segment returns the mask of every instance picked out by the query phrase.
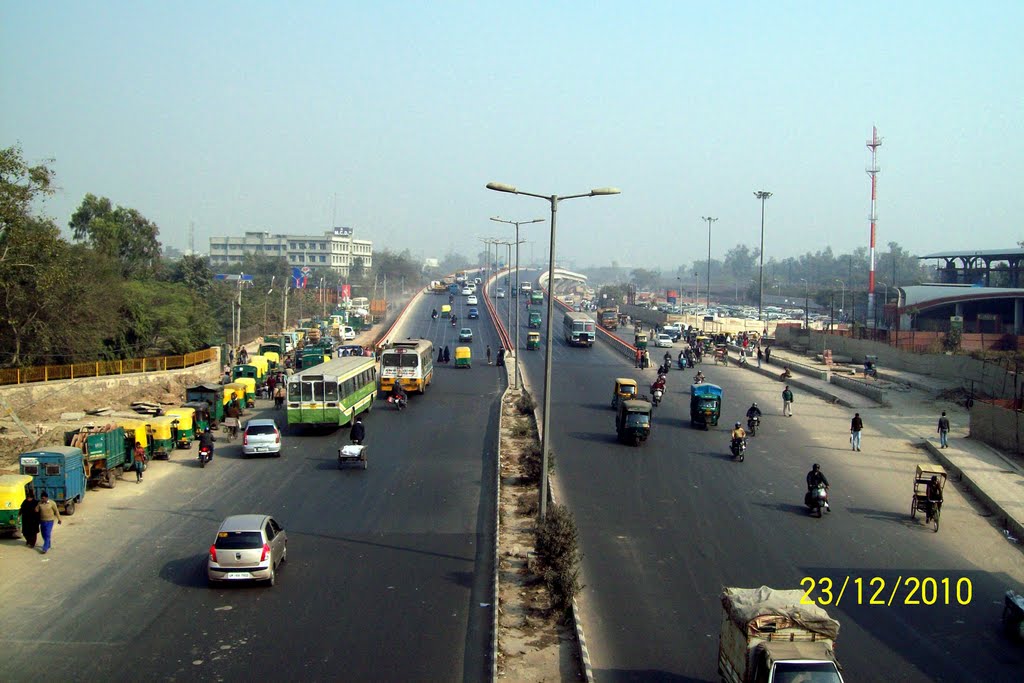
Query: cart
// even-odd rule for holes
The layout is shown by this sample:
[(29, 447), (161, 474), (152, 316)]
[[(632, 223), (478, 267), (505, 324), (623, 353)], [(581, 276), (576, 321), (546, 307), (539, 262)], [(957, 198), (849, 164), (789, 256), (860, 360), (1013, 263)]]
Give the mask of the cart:
[(367, 467), (366, 445), (349, 444), (339, 449), (338, 456), (338, 468), (342, 469), (349, 464), (355, 464), (365, 470)]
[[(915, 518), (918, 511), (922, 511), (925, 516), (926, 524), (932, 524), (936, 533), (939, 528), (939, 523), (942, 501), (942, 492), (948, 476), (945, 470), (941, 466), (931, 464), (923, 465), (919, 464), (916, 468), (914, 482), (914, 492), (911, 508), (911, 519)], [(938, 485), (938, 497), (929, 495), (929, 485), (934, 477)]]
[(714, 351), (714, 362), (716, 365), (720, 363), (727, 366), (728, 364), (728, 348), (724, 345), (717, 345)]

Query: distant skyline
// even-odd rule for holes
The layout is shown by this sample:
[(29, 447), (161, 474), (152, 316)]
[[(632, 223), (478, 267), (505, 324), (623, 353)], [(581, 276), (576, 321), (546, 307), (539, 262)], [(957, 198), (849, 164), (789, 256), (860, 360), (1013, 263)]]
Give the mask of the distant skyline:
[[(711, 257), (719, 259), (738, 242), (758, 248), (761, 209), (753, 191), (772, 191), (765, 208), (766, 257), (779, 259), (830, 248), (840, 254), (868, 244), (870, 197), (868, 138), (879, 129), (878, 250), (893, 240), (913, 253), (1012, 247), (1022, 238), (1024, 142), (1021, 99), (1023, 3), (882, 2), (846, 3), (544, 3), (266, 2), (84, 3), (45, 2), (0, 4), (0, 146), (20, 144), (31, 163), (53, 157), (59, 192), (41, 208), (64, 228), (87, 192), (136, 209), (159, 225), (161, 242), (185, 251), (193, 221), (197, 251), (207, 251), (210, 236), (260, 232), (317, 234), (341, 224), (381, 248), (440, 258), (452, 250), (473, 256), (482, 248), (476, 237), (511, 238), (513, 230), (488, 220), (549, 218), (548, 202), (485, 190), (491, 180), (533, 192), (573, 194), (604, 186), (619, 187), (622, 195), (564, 201), (558, 213), (558, 256), (584, 267), (612, 264), (666, 270), (707, 257), (707, 225), (700, 216), (716, 216)], [(538, 256), (547, 250), (548, 221), (520, 230)]]

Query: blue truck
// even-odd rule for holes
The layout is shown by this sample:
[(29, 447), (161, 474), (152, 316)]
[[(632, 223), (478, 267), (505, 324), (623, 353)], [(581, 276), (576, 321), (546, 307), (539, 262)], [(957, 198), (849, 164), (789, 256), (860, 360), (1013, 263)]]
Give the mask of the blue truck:
[(66, 515), (73, 515), (77, 504), (83, 501), (87, 488), (87, 477), (81, 448), (66, 446), (52, 446), (24, 453), (19, 456), (20, 473), (32, 476), (36, 495), (40, 496), (45, 491), (51, 499), (61, 507)]

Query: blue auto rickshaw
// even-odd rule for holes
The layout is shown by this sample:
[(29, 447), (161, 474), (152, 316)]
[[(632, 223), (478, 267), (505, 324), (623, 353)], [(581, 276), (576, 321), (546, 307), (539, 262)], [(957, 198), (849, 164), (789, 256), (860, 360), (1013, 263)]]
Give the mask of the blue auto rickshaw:
[(24, 453), (19, 456), (20, 473), (32, 476), (36, 495), (41, 496), (45, 491), (50, 499), (61, 507), (64, 514), (73, 515), (77, 504), (83, 501), (87, 488), (87, 475), (83, 461), (83, 453), (81, 448), (69, 446), (53, 446)]
[(717, 426), (720, 417), (723, 392), (720, 386), (707, 383), (691, 385), (690, 390), (691, 395), (690, 412), (691, 426), (702, 428), (706, 431), (711, 426)]

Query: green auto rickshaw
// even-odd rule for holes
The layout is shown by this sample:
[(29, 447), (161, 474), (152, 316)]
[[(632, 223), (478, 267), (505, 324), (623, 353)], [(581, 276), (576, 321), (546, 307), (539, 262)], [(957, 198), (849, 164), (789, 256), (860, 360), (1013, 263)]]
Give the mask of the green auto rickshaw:
[(526, 350), (538, 350), (540, 346), (540, 336), (539, 332), (535, 331), (528, 331), (527, 337)]
[(194, 438), (198, 438), (199, 435), (208, 430), (215, 427), (216, 425), (211, 424), (211, 412), (210, 405), (204, 401), (191, 401), (182, 404), (181, 408), (189, 408), (193, 410), (193, 420)]
[(540, 328), (542, 320), (540, 312), (531, 310), (528, 316), (528, 328)]
[(169, 459), (171, 453), (177, 447), (179, 421), (177, 417), (168, 415), (151, 417), (146, 421), (149, 428), (152, 442), (152, 453), (154, 458)]
[(691, 426), (706, 429), (710, 426), (717, 426), (720, 417), (722, 397), (723, 393), (721, 387), (707, 383), (691, 385), (690, 390), (691, 395), (690, 412)]
[(637, 447), (642, 442), (646, 441), (650, 434), (652, 409), (651, 403), (645, 397), (620, 401), (618, 405), (616, 420), (616, 429), (619, 440)]
[(193, 408), (185, 406), (181, 406), (165, 410), (165, 415), (174, 417), (178, 419), (177, 436), (175, 446), (180, 449), (186, 449), (190, 448), (192, 442), (197, 436), (195, 429), (196, 412)]
[(28, 474), (5, 474), (0, 476), (0, 534), (17, 535), (21, 530), (20, 515), (20, 506), (27, 496), (28, 491), (33, 490), (33, 477)]
[(223, 385), (215, 384), (200, 384), (186, 388), (186, 407), (200, 402), (208, 405), (208, 427), (215, 427), (223, 421), (225, 400), (225, 390)]
[(636, 332), (634, 336), (634, 345), (637, 349), (646, 350), (648, 347), (648, 334), (645, 332)]

